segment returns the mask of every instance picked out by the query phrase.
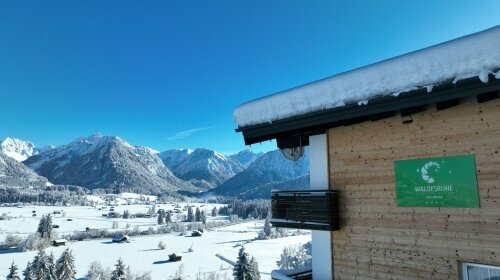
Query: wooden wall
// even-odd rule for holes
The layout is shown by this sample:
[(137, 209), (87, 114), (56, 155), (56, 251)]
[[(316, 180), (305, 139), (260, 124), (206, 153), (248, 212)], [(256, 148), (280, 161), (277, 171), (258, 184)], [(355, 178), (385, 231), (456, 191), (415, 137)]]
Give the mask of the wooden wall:
[[(433, 108), (414, 115), (412, 124), (402, 124), (400, 116), (383, 120), (329, 129), (329, 149), (330, 189), (340, 190), (341, 230), (332, 233), (333, 243), (334, 275), (335, 279), (458, 279), (458, 261), (464, 261), (500, 265), (500, 98), (479, 105), (475, 99), (468, 99), (456, 107), (440, 111)], [(480, 208), (472, 209), (432, 208), (399, 208), (395, 206), (394, 160), (455, 155), (458, 154), (474, 154), (476, 159), (480, 201)]]

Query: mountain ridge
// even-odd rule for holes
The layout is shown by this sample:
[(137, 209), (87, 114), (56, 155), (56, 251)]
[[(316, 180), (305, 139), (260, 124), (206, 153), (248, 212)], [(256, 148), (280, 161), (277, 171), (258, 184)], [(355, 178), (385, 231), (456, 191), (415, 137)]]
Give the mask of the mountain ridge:
[(199, 148), (194, 150), (172, 150), (163, 152), (164, 163), (170, 168), (175, 175), (181, 179), (186, 180), (203, 189), (212, 189), (220, 185), (243, 170), (243, 168), (240, 164), (229, 157), (215, 151), (202, 148)]
[(21, 140), (16, 138), (7, 137), (2, 141), (0, 141), (0, 152), (14, 159), (19, 162), (26, 160), (30, 156), (38, 154), (39, 150), (35, 146), (34, 144), (28, 141)]
[[(117, 136), (107, 136), (98, 133), (85, 137), (80, 137), (64, 145), (57, 147), (49, 146), (38, 149), (30, 142), (8, 137), (3, 142), (8, 143), (8, 149), (1, 149), (3, 155), (9, 157), (4, 151), (17, 151), (17, 155), (28, 156), (18, 167), (30, 169), (18, 171), (20, 177), (32, 178), (39, 176), (49, 184), (81, 186), (90, 189), (107, 189), (115, 192), (126, 191), (138, 192), (143, 194), (190, 195), (208, 191), (210, 194), (243, 198), (269, 198), (271, 189), (298, 188), (308, 188), (308, 181), (304, 176), (309, 174), (308, 159), (308, 148), (304, 157), (295, 162), (285, 159), (279, 150), (255, 153), (247, 149), (231, 155), (225, 155), (212, 150), (202, 148), (194, 149), (173, 149), (161, 152), (142, 146), (134, 146)], [(15, 180), (10, 182), (15, 184)]]
[[(296, 161), (287, 160), (282, 154), (280, 150), (276, 150), (268, 152), (256, 160), (247, 168), (224, 183), (220, 186), (214, 189), (211, 193), (217, 195), (236, 197), (244, 197), (244, 194), (250, 190), (261, 188), (265, 185), (271, 183), (279, 183), (285, 181), (294, 179), (309, 174), (309, 149), (306, 147), (304, 156)], [(299, 180), (303, 185), (295, 184), (294, 188), (308, 188), (309, 184)], [(280, 188), (287, 188), (281, 183)]]
[(188, 182), (184, 182), (175, 176), (163, 163), (154, 150), (146, 147), (132, 145), (116, 136), (104, 136), (100, 134), (95, 134), (88, 137), (81, 137), (67, 144), (42, 152), (27, 159), (24, 163), (31, 168), (54, 183), (76, 185), (92, 189), (100, 188), (121, 191), (125, 190), (142, 192), (154, 194), (167, 193), (173, 195), (179, 191), (196, 192), (200, 190)]
[(231, 155), (229, 157), (238, 162), (245, 168), (247, 168), (256, 160), (265, 154), (264, 152), (255, 153), (247, 149)]
[(39, 175), (34, 171), (23, 164), (12, 158), (0, 152), (0, 186), (7, 187), (17, 187), (22, 188), (37, 187), (41, 187), (50, 186), (48, 179)]

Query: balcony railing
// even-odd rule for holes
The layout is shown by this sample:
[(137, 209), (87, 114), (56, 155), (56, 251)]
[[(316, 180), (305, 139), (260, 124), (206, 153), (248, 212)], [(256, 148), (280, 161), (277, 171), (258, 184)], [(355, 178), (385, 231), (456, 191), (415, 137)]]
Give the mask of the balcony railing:
[(321, 230), (330, 231), (338, 230), (340, 228), (339, 223), (339, 216), (338, 195), (338, 191), (316, 191), (308, 190), (306, 191), (277, 191), (272, 193), (272, 217), (271, 222), (274, 227), (281, 227), (301, 229)]

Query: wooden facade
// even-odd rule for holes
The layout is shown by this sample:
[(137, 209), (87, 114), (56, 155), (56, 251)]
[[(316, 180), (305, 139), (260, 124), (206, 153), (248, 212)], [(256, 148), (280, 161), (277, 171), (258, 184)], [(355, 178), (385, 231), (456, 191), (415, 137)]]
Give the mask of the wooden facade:
[[(330, 190), (340, 190), (339, 202), (341, 231), (332, 232), (334, 279), (459, 279), (459, 261), (500, 265), (500, 98), (479, 104), (475, 98), (467, 98), (457, 106), (439, 111), (434, 107), (412, 115), (412, 123), (403, 124), (401, 116), (328, 129)], [(435, 208), (419, 207), (414, 208), (396, 207), (395, 196), (394, 160), (457, 155), (475, 154), (480, 203), (480, 208)]]

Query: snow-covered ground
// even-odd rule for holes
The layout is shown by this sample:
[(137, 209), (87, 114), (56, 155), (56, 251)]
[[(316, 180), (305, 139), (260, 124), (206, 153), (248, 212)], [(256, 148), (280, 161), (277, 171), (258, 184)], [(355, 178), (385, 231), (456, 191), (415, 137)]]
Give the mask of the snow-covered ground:
[[(0, 207), (0, 216), (4, 213), (13, 218), (9, 220), (0, 221), (0, 243), (4, 240), (6, 235), (10, 233), (17, 234), (25, 236), (35, 231), (42, 216), (46, 214), (52, 214), (53, 223), (55, 225), (59, 225), (57, 232), (62, 235), (76, 231), (85, 231), (86, 227), (101, 229), (112, 229), (114, 222), (118, 222), (118, 229), (125, 229), (127, 225), (131, 228), (138, 227), (142, 230), (152, 226), (157, 226), (157, 222), (156, 218), (139, 218), (129, 219), (117, 218), (109, 219), (102, 215), (110, 212), (112, 206), (114, 211), (120, 214), (127, 210), (132, 214), (143, 213), (147, 213), (149, 208), (153, 205), (128, 205), (106, 206), (97, 205), (96, 207), (84, 206), (59, 207), (55, 206), (26, 206), (21, 208), (13, 207)], [(197, 207), (205, 211), (208, 217), (213, 207), (221, 208), (222, 204), (185, 203), (179, 204), (181, 213), (173, 215), (174, 222), (179, 218), (181, 214), (187, 214), (187, 210), (183, 207), (186, 205)], [(156, 210), (160, 209), (171, 210), (175, 208), (175, 204), (169, 203), (167, 204), (156, 204)], [(61, 212), (61, 214), (53, 214), (55, 210)], [(34, 213), (37, 217), (32, 217)], [(219, 218), (224, 219), (227, 217), (220, 217)]]
[[(202, 237), (179, 236), (177, 233), (132, 237), (133, 242), (118, 244), (105, 239), (71, 242), (66, 246), (48, 248), (46, 252), (54, 252), (56, 259), (67, 246), (72, 250), (76, 259), (77, 277), (83, 277), (92, 261), (100, 261), (104, 267), (112, 268), (118, 258), (122, 258), (126, 264), (130, 266), (132, 271), (150, 271), (153, 279), (167, 279), (177, 271), (180, 264), (183, 264), (184, 275), (190, 279), (195, 279), (195, 275), (199, 273), (208, 273), (216, 271), (231, 278), (232, 272), (232, 267), (226, 260), (235, 261), (241, 244), (245, 245), (246, 251), (257, 259), (261, 273), (263, 279), (270, 279), (270, 271), (276, 268), (276, 263), (284, 247), (295, 244), (304, 244), (310, 240), (310, 235), (304, 235), (268, 240), (254, 240), (258, 233), (263, 227), (263, 221), (252, 221), (205, 231)], [(34, 232), (40, 218), (43, 214), (64, 210), (65, 218), (61, 214), (55, 215), (54, 224), (60, 225), (58, 233), (71, 232), (75, 230), (82, 231), (88, 226), (94, 228), (112, 228), (112, 221), (119, 221), (120, 228), (124, 228), (128, 222), (133, 226), (147, 227), (156, 225), (156, 218), (128, 219), (107, 219), (101, 215), (109, 211), (109, 207), (105, 210), (97, 210), (103, 206), (91, 207), (70, 207), (38, 206), (21, 208), (5, 207), (0, 208), (0, 215), (7, 212), (10, 216), (19, 217), (6, 221), (0, 221), (0, 242), (9, 233), (17, 233), (28, 234)], [(9, 264), (14, 261), (23, 271), (29, 259), (31, 261), (37, 252), (24, 252), (4, 253), (0, 250), (0, 278), (7, 276)], [(132, 213), (146, 212), (149, 205), (121, 205), (114, 207), (116, 212), (122, 213), (126, 209)], [(182, 254), (182, 261), (173, 263), (167, 261), (170, 253)], [(169, 204), (156, 205), (157, 209), (172, 209), (175, 205)], [(202, 209), (209, 213), (212, 208), (221, 205), (205, 204)], [(158, 250), (158, 244), (160, 240), (167, 245), (165, 250)], [(32, 210), (37, 212), (37, 217), (32, 217)], [(189, 203), (189, 205), (200, 206), (204, 204)], [(187, 252), (191, 245), (195, 252)], [(185, 203), (180, 205), (183, 210)]]
[(155, 202), (157, 199), (157, 197), (152, 195), (145, 195), (133, 193), (123, 192), (119, 194), (108, 194), (104, 196), (100, 195), (86, 195), (87, 200), (91, 201), (97, 204), (105, 204), (105, 198), (110, 202), (108, 203), (115, 205), (138, 204), (144, 204), (144, 202)]

